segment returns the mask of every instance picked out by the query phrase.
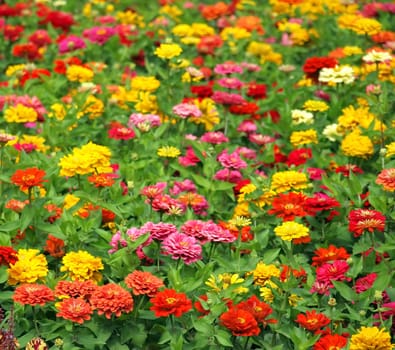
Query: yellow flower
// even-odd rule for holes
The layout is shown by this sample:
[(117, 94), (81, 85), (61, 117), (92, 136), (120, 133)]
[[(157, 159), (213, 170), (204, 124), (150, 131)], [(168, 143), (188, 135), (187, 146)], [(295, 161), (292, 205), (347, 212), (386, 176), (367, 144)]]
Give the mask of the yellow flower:
[(18, 72), (19, 72), (25, 69), (26, 67), (26, 65), (24, 64), (18, 64), (16, 65), (12, 65), (7, 67), (5, 74), (5, 75), (9, 77), (12, 76)]
[(61, 158), (58, 165), (61, 167), (60, 174), (62, 176), (67, 176), (71, 177), (77, 175), (84, 175), (92, 173), (111, 173), (112, 169), (110, 161), (111, 151), (107, 147), (98, 145), (91, 142), (79, 148), (74, 148), (72, 154), (66, 155)]
[(234, 215), (237, 216), (244, 216), (246, 217), (250, 215), (249, 210), (249, 206), (248, 202), (244, 201), (245, 202), (240, 202), (235, 206), (234, 211)]
[(176, 57), (178, 57), (182, 52), (182, 48), (177, 44), (164, 44), (162, 43), (154, 52), (155, 55), (163, 59), (170, 59)]
[[(217, 276), (216, 276), (212, 274), (209, 278), (205, 283), (208, 286), (214, 291), (216, 292), (220, 292), (227, 289), (231, 286), (235, 285), (236, 284), (242, 284), (245, 280), (239, 276), (239, 274), (224, 273)], [(237, 294), (242, 294), (248, 292), (248, 289), (242, 286), (237, 287), (233, 290)]]
[(291, 294), (288, 298), (288, 301), (289, 305), (293, 307), (297, 306), (298, 302), (302, 300), (303, 300), (303, 298), (295, 294)]
[(250, 219), (243, 216), (236, 216), (230, 220), (229, 221), (230, 224), (235, 226), (239, 228), (251, 225), (251, 221)]
[(18, 104), (15, 106), (11, 106), (6, 109), (4, 113), (4, 117), (7, 122), (9, 123), (13, 122), (20, 123), (34, 122), (37, 120), (38, 114), (35, 109), (31, 108), (32, 107), (27, 107), (22, 104)]
[(48, 117), (52, 118), (55, 117), (58, 121), (64, 120), (65, 116), (67, 115), (67, 111), (64, 105), (60, 103), (53, 103), (50, 108), (52, 112), (48, 113)]
[(171, 158), (177, 158), (181, 153), (179, 149), (175, 147), (171, 146), (162, 146), (164, 147), (160, 147), (157, 151), (158, 156), (162, 157)]
[(236, 27), (226, 27), (221, 31), (220, 35), (222, 39), (226, 41), (228, 40), (232, 40), (236, 39), (237, 40), (243, 39), (251, 37), (251, 33), (244, 28)]
[(395, 142), (393, 142), (385, 146), (386, 148), (386, 152), (385, 157), (387, 158), (392, 156), (395, 155)]
[(255, 270), (252, 271), (248, 273), (253, 275), (254, 284), (255, 284), (262, 287), (266, 285), (272, 286), (273, 284), (274, 283), (270, 283), (270, 279), (273, 277), (279, 278), (280, 276), (281, 271), (275, 265), (271, 264), (268, 265), (263, 262), (259, 262), (256, 266)]
[(290, 141), (293, 146), (296, 147), (307, 144), (315, 143), (316, 144), (318, 143), (317, 136), (317, 132), (313, 129), (308, 129), (310, 130), (292, 132), (292, 133), (290, 137)]
[(74, 281), (81, 281), (92, 280), (96, 282), (101, 281), (101, 273), (98, 271), (104, 269), (102, 262), (100, 257), (94, 257), (88, 252), (79, 250), (78, 252), (70, 252), (63, 256), (62, 261), (62, 266), (60, 270), (62, 272), (67, 272), (69, 277)]
[(77, 204), (80, 200), (80, 198), (72, 194), (68, 193), (66, 195), (64, 199), (63, 208), (67, 210), (71, 208)]
[(18, 283), (33, 283), (46, 277), (48, 272), (47, 260), (43, 254), (39, 254), (39, 250), (35, 249), (19, 249), (17, 253), (18, 259), (15, 264), (10, 264), (8, 271), (8, 283), (11, 285), (15, 285)]
[(174, 20), (177, 20), (180, 15), (182, 15), (182, 11), (176, 6), (164, 5), (166, 6), (162, 6), (159, 11), (160, 14), (166, 14)]
[(349, 56), (361, 54), (363, 53), (363, 50), (357, 46), (345, 46), (344, 48), (343, 46), (343, 51), (346, 56)]
[(374, 114), (370, 112), (368, 106), (364, 106), (356, 108), (351, 105), (342, 109), (342, 115), (338, 117), (339, 130), (341, 131), (352, 130), (359, 126), (367, 129), (373, 126), (373, 130), (380, 131), (381, 129), (385, 130), (386, 126), (376, 118)]
[(189, 117), (188, 121), (198, 124), (203, 124), (206, 130), (211, 130), (216, 125), (220, 123), (219, 113), (213, 100), (209, 98), (204, 98), (201, 100), (195, 99), (194, 104), (199, 108), (202, 113), (201, 117)]
[(153, 76), (135, 76), (131, 81), (131, 88), (132, 90), (145, 91), (152, 92), (158, 89), (160, 85), (160, 81)]
[(361, 135), (361, 131), (358, 129), (356, 129), (353, 131), (344, 138), (341, 144), (341, 149), (344, 155), (351, 157), (364, 158), (368, 158), (373, 155), (374, 151), (374, 147), (372, 142), (368, 136)]
[(89, 120), (90, 119), (95, 119), (99, 117), (103, 114), (104, 110), (104, 103), (99, 99), (92, 95), (89, 95), (86, 100), (80, 111), (77, 114), (77, 118), (80, 118), (84, 116), (84, 115), (88, 115)]
[(136, 25), (141, 28), (145, 27), (144, 18), (135, 11), (129, 10), (128, 10), (121, 12), (117, 12), (116, 17), (117, 21), (121, 23), (121, 24), (130, 25)]
[(377, 327), (361, 327), (358, 333), (351, 336), (350, 345), (350, 350), (369, 350), (373, 349), (380, 350), (391, 350), (394, 348), (394, 344), (391, 344), (391, 336), (389, 332), (385, 331), (385, 329), (380, 329)]
[(193, 34), (191, 35), (199, 37), (210, 36), (215, 34), (215, 31), (213, 27), (211, 27), (205, 23), (192, 23), (191, 27)]
[(329, 107), (325, 102), (316, 100), (308, 100), (304, 103), (303, 108), (303, 109), (308, 111), (315, 112), (313, 111), (321, 112), (325, 111), (329, 109)]
[(284, 192), (292, 190), (300, 190), (304, 189), (308, 187), (307, 181), (308, 181), (306, 174), (296, 171), (290, 170), (288, 171), (283, 171), (273, 174), (272, 179), (271, 186), (271, 190), (275, 191), (278, 193)]
[(307, 237), (309, 234), (309, 229), (305, 226), (296, 222), (292, 221), (287, 221), (282, 224), (274, 229), (275, 234), (283, 240), (286, 241), (291, 241), (298, 238)]
[(38, 151), (45, 153), (49, 148), (50, 147), (45, 145), (45, 138), (44, 138), (40, 136), (30, 135), (26, 135), (26, 134), (21, 137), (16, 136), (13, 140), (8, 142), (6, 146), (12, 146), (17, 143), (24, 144), (31, 144), (35, 146), (35, 150)]
[(193, 36), (193, 31), (191, 26), (187, 24), (181, 24), (174, 26), (172, 29), (172, 34), (179, 37), (188, 37)]
[(259, 289), (260, 293), (260, 294), (264, 301), (268, 303), (273, 303), (274, 299), (274, 295), (271, 288), (267, 287), (262, 287)]
[(78, 65), (71, 65), (67, 68), (66, 72), (66, 76), (69, 81), (74, 82), (79, 82), (81, 83), (86, 82), (90, 82), (93, 80), (94, 74), (92, 70), (88, 68)]
[(248, 46), (247, 49), (247, 53), (252, 55), (259, 56), (263, 56), (267, 55), (273, 51), (272, 47), (268, 44), (255, 41), (251, 41)]
[(350, 29), (358, 34), (363, 35), (369, 35), (369, 36), (377, 34), (382, 30), (382, 26), (381, 23), (374, 19), (370, 18), (362, 17), (358, 17), (356, 21), (352, 23)]
[(138, 100), (135, 105), (135, 109), (139, 112), (145, 114), (158, 114), (159, 112), (159, 107), (157, 103), (157, 99), (155, 95), (153, 95), (148, 92), (140, 92), (138, 96)]

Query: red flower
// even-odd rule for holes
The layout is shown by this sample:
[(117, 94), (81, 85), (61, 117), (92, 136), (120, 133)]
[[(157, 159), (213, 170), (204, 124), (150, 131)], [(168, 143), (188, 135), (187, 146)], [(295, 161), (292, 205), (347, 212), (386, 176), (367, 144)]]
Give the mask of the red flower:
[(302, 149), (297, 149), (290, 152), (286, 161), (286, 164), (289, 166), (293, 165), (297, 166), (305, 164), (307, 160), (312, 158), (312, 153), (311, 149), (307, 148), (300, 148)]
[(275, 217), (281, 218), (285, 221), (293, 221), (297, 217), (303, 217), (309, 214), (305, 209), (305, 203), (306, 199), (307, 199), (305, 195), (301, 193), (290, 192), (285, 194), (281, 193), (273, 199), (272, 204), (272, 209), (268, 210), (268, 214), (273, 214), (277, 216)]
[(384, 215), (378, 211), (374, 210), (366, 209), (357, 209), (351, 211), (348, 218), (349, 220), (349, 231), (353, 233), (354, 237), (358, 237), (362, 235), (365, 231), (372, 233), (376, 230), (382, 232), (384, 231), (385, 227), (386, 219)]
[(314, 350), (339, 350), (343, 348), (347, 345), (347, 338), (343, 336), (336, 334), (329, 334), (322, 337), (314, 344), (313, 349)]
[(67, 298), (60, 302), (58, 305), (59, 312), (55, 315), (58, 317), (62, 317), (67, 320), (77, 323), (81, 324), (85, 321), (90, 320), (93, 311), (89, 303), (83, 299), (79, 298)]
[(321, 192), (316, 192), (318, 193), (314, 193), (314, 196), (306, 199), (305, 206), (306, 209), (309, 213), (309, 215), (316, 215), (318, 212), (327, 210), (331, 210), (335, 207), (340, 207), (340, 203), (335, 199)]
[[(49, 71), (46, 69), (36, 69), (29, 71), (30, 70), (25, 70), (19, 80), (19, 84), (23, 87), (28, 80), (33, 79), (37, 79), (41, 81), (43, 81), (43, 77), (45, 76), (50, 77), (51, 75), (50, 71)], [(42, 119), (38, 121), (43, 121), (43, 118), (44, 117), (40, 116), (39, 119)]]
[(301, 270), (294, 269), (287, 265), (282, 265), (282, 267), (280, 277), (281, 282), (285, 282), (292, 276), (297, 279), (300, 280), (300, 283), (306, 283), (307, 279), (307, 275), (306, 271), (302, 268), (299, 269)]
[(146, 295), (150, 297), (155, 296), (159, 289), (164, 286), (163, 280), (148, 272), (136, 270), (129, 274), (125, 278), (125, 282), (128, 288), (131, 288), (134, 295)]
[(200, 317), (202, 317), (209, 314), (210, 312), (210, 310), (204, 308), (201, 301), (207, 302), (208, 300), (208, 296), (206, 295), (200, 295), (197, 301), (195, 301), (193, 305), (194, 307), (201, 315)]
[(70, 30), (70, 28), (75, 22), (73, 16), (69, 13), (64, 12), (60, 11), (53, 11), (49, 10), (51, 11), (44, 11), (44, 13), (42, 13), (44, 16), (40, 16), (41, 13), (38, 15), (41, 17), (45, 17), (38, 23), (41, 25), (51, 23), (54, 28), (58, 28), (61, 29), (66, 32)]
[(22, 284), (16, 288), (13, 297), (14, 302), (24, 305), (32, 305), (30, 306), (39, 305), (43, 306), (47, 303), (54, 300), (54, 294), (52, 290), (48, 287), (44, 285), (40, 284)]
[(25, 58), (31, 61), (33, 61), (42, 58), (42, 56), (40, 52), (39, 51), (39, 47), (33, 43), (29, 42), (30, 43), (21, 44), (17, 44), (13, 46), (12, 52), (13, 56)]
[(186, 294), (182, 293), (178, 293), (173, 289), (166, 289), (159, 292), (149, 301), (153, 304), (149, 309), (154, 312), (156, 317), (166, 317), (173, 314), (177, 317), (179, 317), (183, 314), (188, 311), (192, 308), (192, 302), (187, 298)]
[(377, 274), (375, 273), (370, 273), (365, 276), (360, 278), (355, 281), (354, 289), (358, 294), (370, 289), (371, 289), (377, 277)]
[(33, 187), (42, 187), (42, 183), (47, 180), (42, 179), (46, 174), (46, 172), (35, 167), (29, 168), (22, 170), (20, 169), (15, 171), (15, 173), (11, 176), (11, 180), (13, 184), (18, 185), (23, 192)]
[(249, 84), (248, 85), (248, 89), (246, 95), (256, 100), (259, 99), (263, 99), (267, 97), (267, 86), (264, 84), (260, 84), (253, 82)]
[(318, 81), (318, 79), (319, 73), (322, 68), (334, 68), (338, 63), (338, 62), (335, 58), (329, 57), (309, 57), (311, 58), (307, 58), (303, 66), (303, 70), (307, 77), (314, 80), (314, 81)]
[(122, 313), (128, 313), (133, 310), (134, 302), (132, 297), (130, 293), (118, 285), (113, 283), (111, 283), (98, 287), (93, 293), (90, 299), (91, 304), (93, 309), (96, 309), (99, 315), (104, 314), (107, 319), (110, 319), (113, 314), (117, 317), (120, 317)]
[(311, 311), (306, 311), (306, 314), (298, 314), (296, 320), (295, 320), (299, 325), (308, 330), (311, 331), (315, 332), (315, 331), (319, 330), (329, 324), (331, 321), (325, 314), (321, 313), (317, 313), (315, 309)]
[(15, 25), (6, 24), (2, 29), (4, 39), (12, 42), (16, 41), (21, 37), (25, 27), (18, 25), (13, 26)]
[(259, 106), (252, 102), (244, 102), (238, 105), (231, 105), (229, 109), (230, 112), (237, 115), (247, 115), (256, 113), (259, 109)]
[(61, 217), (63, 211), (62, 208), (59, 207), (54, 204), (48, 204), (43, 207), (48, 211), (50, 215), (47, 219), (48, 222), (53, 223), (58, 219)]
[(9, 267), (10, 265), (11, 264), (15, 264), (18, 260), (17, 253), (12, 247), (6, 246), (0, 246), (0, 266), (5, 266)]
[(357, 174), (362, 174), (364, 173), (362, 169), (355, 165), (351, 164), (346, 164), (348, 165), (344, 165), (336, 167), (335, 172), (337, 173), (341, 173), (343, 176), (348, 177), (349, 177), (350, 173)]
[(264, 302), (260, 300), (254, 295), (248, 299), (234, 306), (236, 308), (245, 310), (251, 313), (259, 325), (261, 323), (266, 326), (268, 323), (277, 323), (277, 320), (273, 319), (267, 319), (268, 316), (272, 314), (273, 310), (269, 305)]
[(261, 330), (258, 325), (258, 323), (252, 313), (246, 310), (238, 308), (232, 308), (220, 316), (220, 320), (221, 324), (231, 331), (233, 335), (238, 336), (254, 336), (259, 334)]
[(44, 251), (48, 252), (52, 257), (58, 258), (62, 257), (65, 253), (64, 247), (65, 245), (64, 241), (49, 234), (47, 241), (46, 239), (46, 244), (44, 248)]
[(338, 248), (333, 245), (331, 245), (327, 248), (318, 248), (318, 249), (314, 251), (315, 256), (311, 259), (313, 260), (312, 266), (321, 266), (326, 263), (331, 262), (338, 260), (346, 260), (351, 256), (347, 252), (343, 247)]
[(109, 130), (108, 133), (109, 138), (117, 140), (127, 140), (131, 139), (135, 137), (135, 132), (131, 129), (130, 129), (118, 122), (112, 122)]

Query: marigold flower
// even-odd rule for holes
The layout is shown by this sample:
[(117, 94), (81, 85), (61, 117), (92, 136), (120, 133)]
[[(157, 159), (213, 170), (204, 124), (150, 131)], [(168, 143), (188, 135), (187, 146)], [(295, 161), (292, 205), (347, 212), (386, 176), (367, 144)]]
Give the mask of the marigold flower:
[(164, 44), (162, 43), (159, 47), (155, 49), (154, 54), (159, 57), (163, 59), (170, 59), (179, 56), (182, 52), (182, 48), (177, 44)]
[(294, 148), (302, 145), (314, 143), (316, 144), (318, 143), (317, 134), (316, 130), (312, 129), (308, 129), (310, 130), (300, 131), (293, 131), (290, 137), (290, 141)]
[(98, 281), (101, 279), (101, 275), (99, 271), (104, 269), (102, 262), (100, 257), (95, 257), (86, 251), (79, 250), (78, 252), (70, 252), (63, 256), (62, 261), (62, 266), (60, 270), (62, 272), (67, 272), (69, 276), (73, 281), (76, 280), (82, 281), (89, 280)]
[(38, 114), (34, 108), (25, 106), (25, 105), (19, 103), (15, 106), (11, 106), (7, 108), (4, 112), (4, 119), (9, 123), (15, 122), (16, 123), (22, 123), (33, 122), (37, 121), (38, 115)]
[(395, 191), (395, 168), (390, 168), (388, 169), (383, 169), (379, 174), (376, 179), (375, 183), (383, 186), (383, 190), (391, 192)]
[(160, 147), (157, 151), (158, 156), (162, 157), (171, 158), (177, 158), (181, 153), (179, 149), (175, 147), (171, 146), (162, 146), (164, 147)]
[(67, 320), (69, 320), (75, 323), (83, 324), (85, 321), (90, 320), (93, 311), (91, 306), (88, 302), (81, 298), (67, 298), (56, 305), (59, 311), (56, 315), (57, 317), (61, 317)]
[(304, 314), (298, 314), (296, 320), (297, 323), (304, 328), (310, 331), (314, 332), (324, 327), (330, 323), (331, 321), (325, 314), (321, 313), (317, 313), (315, 309), (310, 311), (306, 311), (306, 313)]
[(173, 314), (178, 317), (187, 312), (192, 308), (192, 300), (188, 299), (185, 293), (178, 293), (173, 289), (167, 289), (157, 292), (155, 296), (150, 299), (151, 305), (150, 310), (154, 312), (156, 317), (166, 317)]
[(361, 327), (358, 333), (351, 336), (350, 345), (350, 350), (368, 350), (372, 349), (387, 350), (391, 350), (394, 348), (394, 344), (391, 343), (391, 334), (384, 329), (380, 329), (377, 327)]
[(294, 221), (287, 221), (282, 224), (274, 229), (275, 234), (283, 240), (288, 241), (292, 241), (292, 240), (300, 238), (309, 236), (309, 229), (305, 226)]
[(54, 292), (50, 288), (45, 285), (32, 283), (33, 284), (23, 284), (17, 287), (14, 292), (13, 297), (14, 302), (24, 305), (32, 305), (30, 306), (39, 305), (43, 306), (47, 303), (54, 300)]
[(296, 171), (290, 170), (288, 171), (283, 171), (273, 174), (271, 184), (271, 190), (279, 193), (288, 191), (293, 190), (300, 190), (304, 189), (308, 187), (307, 180), (308, 180), (306, 174)]
[(374, 151), (374, 147), (370, 137), (361, 135), (361, 131), (359, 129), (355, 129), (355, 130), (348, 134), (343, 140), (341, 144), (341, 149), (344, 155), (351, 157), (364, 158), (364, 159), (368, 158), (373, 155)]
[(125, 282), (128, 288), (132, 289), (132, 293), (135, 295), (146, 295), (149, 297), (154, 297), (158, 290), (164, 286), (163, 280), (157, 277), (151, 273), (147, 271), (140, 271), (136, 270), (129, 274), (125, 278)]
[(17, 260), (14, 264), (10, 264), (10, 266), (7, 271), (8, 273), (8, 283), (11, 285), (15, 285), (18, 283), (35, 283), (37, 280), (42, 279), (47, 275), (48, 271), (47, 260), (43, 254), (39, 254), (39, 250), (35, 249), (19, 249), (17, 253)]
[(98, 287), (93, 293), (90, 299), (91, 304), (93, 309), (97, 311), (99, 315), (104, 314), (107, 319), (110, 319), (113, 314), (117, 317), (119, 317), (124, 313), (128, 313), (133, 310), (134, 302), (132, 297), (130, 293), (120, 286), (114, 283), (111, 283)]
[(232, 308), (225, 312), (219, 317), (221, 324), (230, 330), (234, 336), (254, 336), (259, 334), (261, 330), (258, 325), (258, 323), (254, 317), (252, 313), (246, 310), (237, 308)]

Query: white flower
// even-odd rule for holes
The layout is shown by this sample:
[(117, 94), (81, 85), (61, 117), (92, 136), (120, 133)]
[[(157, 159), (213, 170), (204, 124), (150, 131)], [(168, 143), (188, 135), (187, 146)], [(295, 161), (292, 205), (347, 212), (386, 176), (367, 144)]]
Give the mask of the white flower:
[(314, 121), (314, 115), (310, 112), (302, 110), (296, 109), (291, 111), (292, 124), (294, 125), (303, 124), (312, 124)]
[(333, 84), (337, 84), (342, 83), (347, 84), (351, 84), (355, 79), (354, 71), (352, 67), (347, 65), (342, 65), (344, 66), (337, 66), (333, 68), (322, 68), (320, 71), (318, 80), (321, 82)]
[(369, 52), (369, 53), (362, 57), (363, 61), (369, 63), (379, 63), (391, 61), (392, 57), (393, 56), (389, 53), (385, 51), (379, 51), (373, 50)]
[(342, 135), (338, 130), (338, 124), (334, 123), (336, 124), (331, 124), (326, 126), (323, 131), (322, 134), (332, 142), (336, 141), (336, 137), (341, 137)]

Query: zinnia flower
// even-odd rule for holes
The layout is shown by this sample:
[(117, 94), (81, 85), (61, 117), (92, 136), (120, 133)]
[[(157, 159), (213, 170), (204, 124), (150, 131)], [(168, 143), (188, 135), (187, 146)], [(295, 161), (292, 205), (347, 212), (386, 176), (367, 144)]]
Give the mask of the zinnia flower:
[(160, 147), (157, 151), (158, 156), (168, 158), (177, 158), (181, 153), (179, 149), (175, 147), (171, 146), (162, 146), (164, 147)]
[(97, 311), (99, 315), (104, 314), (107, 319), (110, 319), (113, 314), (117, 317), (119, 317), (124, 313), (128, 313), (133, 310), (134, 302), (132, 297), (130, 293), (118, 285), (113, 283), (111, 283), (98, 287), (93, 293), (90, 299), (91, 304), (93, 309)]
[(14, 174), (11, 177), (11, 182), (20, 187), (21, 191), (25, 191), (30, 189), (35, 186), (40, 187), (45, 180), (43, 178), (46, 174), (45, 170), (41, 170), (36, 167), (32, 167), (34, 168), (20, 169), (16, 170)]
[(271, 186), (271, 190), (278, 192), (276, 193), (284, 192), (292, 190), (299, 190), (307, 188), (308, 184), (307, 183), (307, 178), (306, 174), (296, 171), (290, 170), (288, 171), (283, 171), (273, 174), (272, 179)]
[(391, 192), (395, 191), (395, 168), (390, 168), (388, 169), (383, 169), (377, 177), (375, 183), (383, 186), (383, 190)]
[(166, 317), (173, 314), (177, 317), (179, 317), (186, 312), (188, 312), (192, 307), (192, 301), (187, 298), (186, 294), (182, 293), (178, 293), (173, 289), (167, 289), (158, 292), (154, 297), (150, 299), (151, 305), (150, 310), (154, 312), (156, 317)]
[(12, 247), (8, 246), (0, 246), (0, 266), (5, 266), (9, 267), (11, 263), (12, 264), (15, 264), (17, 261), (18, 260), (17, 255), (17, 251), (15, 251)]
[(342, 247), (338, 248), (333, 245), (329, 245), (329, 247), (327, 248), (319, 248), (314, 251), (315, 256), (312, 257), (312, 262), (313, 260), (312, 266), (321, 266), (326, 263), (332, 262), (338, 260), (347, 260), (350, 256), (349, 252), (348, 254), (346, 250), (346, 249)]
[(370, 350), (374, 349), (381, 350), (391, 350), (394, 348), (394, 344), (391, 344), (391, 335), (384, 329), (380, 329), (376, 327), (361, 327), (358, 333), (351, 336), (350, 346), (350, 350)]
[(98, 281), (101, 279), (101, 275), (98, 271), (104, 269), (102, 262), (100, 257), (94, 257), (88, 252), (79, 250), (78, 252), (70, 252), (63, 256), (62, 261), (63, 265), (60, 270), (62, 272), (67, 272), (71, 279), (81, 281), (89, 280)]
[(293, 221), (297, 217), (303, 217), (309, 214), (304, 210), (304, 205), (306, 198), (305, 194), (300, 193), (290, 192), (286, 194), (280, 193), (277, 197), (273, 198), (272, 204), (272, 208), (268, 212), (271, 216), (273, 213), (276, 217), (281, 218), (285, 221)]
[(350, 212), (348, 217), (349, 221), (349, 225), (348, 227), (349, 231), (353, 233), (354, 237), (358, 237), (362, 235), (365, 231), (372, 233), (376, 230), (382, 232), (383, 232), (385, 228), (386, 218), (383, 214), (378, 211), (374, 210), (366, 209), (357, 209)]
[(186, 264), (190, 264), (202, 259), (202, 247), (194, 237), (191, 237), (181, 233), (173, 233), (166, 238), (162, 243), (162, 249), (165, 255), (172, 255), (172, 259), (182, 259)]
[(31, 339), (26, 345), (25, 350), (48, 350), (48, 347), (44, 340), (38, 337)]
[(346, 261), (342, 260), (337, 260), (332, 263), (326, 263), (319, 267), (317, 269), (316, 273), (317, 281), (327, 284), (331, 287), (333, 286), (332, 281), (347, 281), (351, 279), (345, 275), (349, 269), (349, 265)]
[(155, 49), (154, 54), (159, 57), (163, 59), (170, 59), (179, 56), (182, 52), (182, 48), (177, 44), (166, 44), (162, 43), (159, 47)]
[(59, 311), (56, 315), (57, 317), (61, 317), (67, 320), (69, 320), (75, 323), (83, 324), (85, 321), (90, 320), (93, 311), (91, 306), (88, 302), (81, 298), (67, 298), (56, 305)]
[(163, 280), (157, 277), (151, 273), (147, 271), (142, 271), (136, 270), (129, 274), (125, 278), (125, 282), (128, 288), (132, 289), (132, 293), (135, 295), (146, 295), (153, 298), (160, 288), (164, 286)]
[(283, 240), (288, 241), (292, 241), (292, 240), (300, 238), (309, 236), (309, 229), (305, 226), (294, 221), (287, 221), (282, 224), (283, 225), (277, 226), (274, 230), (275, 234)]
[(254, 317), (252, 313), (246, 310), (237, 308), (232, 308), (219, 317), (221, 324), (230, 330), (234, 336), (255, 336), (259, 334), (261, 330), (258, 325), (258, 323)]
[(40, 284), (36, 284), (23, 284), (17, 287), (14, 292), (13, 297), (14, 302), (24, 305), (32, 305), (30, 306), (39, 305), (43, 306), (47, 303), (54, 300), (54, 292), (50, 288), (45, 285)]
[(328, 334), (323, 336), (314, 344), (313, 349), (314, 350), (340, 350), (347, 346), (347, 338), (343, 336), (336, 334)]
[(343, 140), (341, 144), (341, 149), (344, 155), (351, 157), (364, 158), (364, 159), (368, 158), (373, 155), (374, 151), (374, 147), (372, 142), (368, 136), (362, 136), (359, 129), (355, 129), (355, 130), (348, 134)]
[(298, 314), (296, 320), (296, 322), (304, 328), (310, 331), (314, 332), (322, 328), (330, 323), (331, 321), (325, 314), (321, 313), (317, 313), (316, 310), (311, 310), (313, 311), (308, 311), (307, 310), (305, 314)]

